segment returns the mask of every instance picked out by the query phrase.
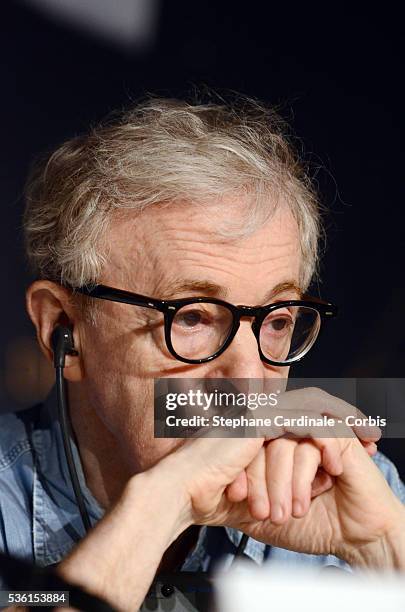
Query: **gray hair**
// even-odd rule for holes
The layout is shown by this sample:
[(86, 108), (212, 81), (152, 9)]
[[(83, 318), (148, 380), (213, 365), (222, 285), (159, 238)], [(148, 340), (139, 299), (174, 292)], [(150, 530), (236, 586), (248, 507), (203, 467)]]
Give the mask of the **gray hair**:
[(221, 198), (231, 194), (242, 194), (248, 204), (243, 227), (230, 224), (217, 231), (232, 239), (252, 232), (272, 214), (281, 201), (288, 206), (298, 224), (303, 262), (300, 283), (305, 290), (317, 270), (319, 237), (321, 230), (319, 204), (308, 173), (291, 143), (285, 123), (276, 112), (251, 99), (242, 98), (232, 103), (191, 104), (182, 100), (152, 98), (92, 128), (87, 135), (73, 138), (62, 145), (33, 171), (27, 185), (24, 221), (25, 244), (29, 261), (36, 276), (74, 287), (96, 283), (108, 258), (108, 226), (117, 211), (129, 210), (139, 212), (151, 206), (183, 201), (203, 207), (213, 202), (220, 206)]

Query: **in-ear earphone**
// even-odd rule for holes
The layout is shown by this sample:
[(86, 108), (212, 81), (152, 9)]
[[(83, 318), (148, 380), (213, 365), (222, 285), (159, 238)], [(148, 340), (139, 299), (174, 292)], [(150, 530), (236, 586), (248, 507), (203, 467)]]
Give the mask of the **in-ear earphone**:
[(68, 403), (63, 372), (65, 365), (65, 361), (66, 355), (72, 355), (77, 356), (78, 352), (75, 350), (74, 345), (72, 329), (64, 325), (57, 325), (53, 331), (51, 337), (51, 344), (53, 352), (53, 359), (56, 375), (56, 383), (58, 411), (65, 453), (73, 489), (86, 533), (91, 528), (91, 524), (80, 485), (74, 460), (71, 443), (71, 439), (69, 434), (72, 429), (69, 418)]
[(73, 334), (71, 328), (63, 325), (58, 325), (53, 330), (51, 338), (51, 342), (53, 353), (54, 367), (65, 367), (65, 355), (78, 355), (78, 352), (74, 348)]

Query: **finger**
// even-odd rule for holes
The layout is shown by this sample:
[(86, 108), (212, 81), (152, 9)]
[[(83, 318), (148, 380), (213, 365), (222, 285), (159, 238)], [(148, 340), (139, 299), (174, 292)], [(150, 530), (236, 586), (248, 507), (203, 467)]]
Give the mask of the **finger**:
[(356, 407), (350, 404), (341, 398), (334, 396), (319, 388), (313, 387), (305, 388), (288, 391), (280, 395), (278, 403), (278, 409), (284, 411), (297, 411), (304, 415), (308, 411), (342, 420), (356, 435), (361, 440), (377, 442), (380, 438), (382, 433), (380, 428), (376, 426), (368, 424), (368, 420), (366, 415)]
[(310, 442), (303, 441), (297, 444), (294, 453), (294, 464), (292, 484), (292, 513), (294, 517), (299, 518), (305, 515), (309, 508), (311, 500), (312, 485), (318, 470), (318, 468), (322, 460), (322, 456), (321, 452), (315, 445)]
[(347, 426), (351, 428), (359, 439), (363, 441), (376, 442), (381, 438), (382, 432), (378, 426), (369, 424), (368, 417), (361, 410), (342, 399), (334, 396), (326, 392), (323, 392), (325, 404), (324, 414), (339, 418), (343, 417)]
[[(367, 424), (367, 416), (361, 410), (340, 398), (318, 389), (319, 393), (319, 406), (322, 407), (322, 413), (329, 416), (344, 419), (348, 427), (352, 429), (358, 438), (365, 441), (375, 442), (380, 439), (382, 433), (380, 428), (376, 426)], [(350, 422), (346, 421), (350, 416)], [(361, 422), (365, 424), (357, 424)]]
[(370, 456), (374, 456), (376, 453), (378, 449), (377, 445), (373, 442), (369, 442), (361, 440), (360, 441), (365, 449), (369, 455)]
[(341, 455), (342, 453), (342, 447), (340, 439), (336, 438), (313, 438), (313, 442), (322, 453), (322, 465), (327, 472), (332, 476), (339, 476), (343, 471), (343, 463)]
[(312, 484), (311, 491), (311, 499), (320, 495), (334, 486), (334, 478), (329, 475), (321, 466), (318, 470), (314, 480)]
[(265, 449), (264, 446), (245, 470), (248, 484), (248, 504), (250, 513), (255, 520), (263, 520), (269, 517), (270, 511), (270, 507), (267, 488), (266, 477), (266, 458)]
[[(343, 449), (347, 444), (349, 439), (355, 438), (352, 431), (347, 427), (341, 423), (331, 426), (293, 425), (286, 421), (285, 429), (287, 434), (295, 437), (299, 439), (309, 438), (317, 448), (321, 450), (322, 454), (322, 466), (333, 476), (337, 476), (341, 474), (343, 470), (343, 464), (341, 456)], [(344, 437), (334, 437), (338, 435)]]
[(272, 441), (265, 447), (266, 459), (266, 475), (267, 487), (270, 504), (270, 518), (273, 523), (282, 524), (290, 518), (292, 505), (292, 484), (294, 461), (294, 452), (297, 442), (286, 438), (282, 438)]
[(342, 455), (344, 451), (353, 440), (357, 441), (360, 447), (364, 448), (369, 456), (375, 455), (377, 448), (374, 442), (370, 442), (365, 444), (350, 434), (350, 428), (340, 423), (338, 430), (341, 437), (333, 438), (326, 438), (313, 436), (313, 427), (309, 432), (312, 442), (322, 451), (322, 467), (332, 476), (340, 476), (343, 472), (343, 464)]
[(226, 495), (229, 501), (233, 503), (237, 503), (242, 501), (247, 498), (248, 492), (248, 486), (246, 472), (244, 469), (231, 484), (227, 487), (226, 491)]

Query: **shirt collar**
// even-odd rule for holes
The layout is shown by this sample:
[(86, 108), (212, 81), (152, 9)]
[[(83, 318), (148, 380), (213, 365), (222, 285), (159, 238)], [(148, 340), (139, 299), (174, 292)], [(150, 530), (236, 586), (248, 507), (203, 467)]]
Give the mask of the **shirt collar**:
[[(66, 556), (76, 543), (82, 539), (85, 534), (75, 497), (65, 456), (62, 435), (57, 413), (57, 403), (56, 390), (54, 386), (41, 408), (38, 425), (33, 432), (33, 446), (35, 455), (33, 497), (33, 538), (34, 556), (37, 563), (43, 566), (57, 563)], [(79, 481), (87, 509), (93, 525), (101, 518), (105, 512), (86, 485), (81, 459), (74, 440), (71, 436), (71, 446)], [(206, 550), (207, 529), (222, 529), (215, 527), (201, 528), (197, 543), (188, 556), (184, 565), (188, 566), (195, 561), (202, 565)], [(249, 537), (244, 553), (259, 565), (263, 562), (266, 545)], [(225, 531), (230, 542), (237, 548), (243, 533), (226, 526)]]
[[(245, 547), (244, 554), (250, 558), (254, 561), (259, 564), (263, 564), (266, 547), (267, 545), (252, 538), (249, 538)], [(229, 527), (225, 527), (226, 532), (229, 538), (236, 548), (238, 546), (242, 537), (243, 533), (240, 531)]]

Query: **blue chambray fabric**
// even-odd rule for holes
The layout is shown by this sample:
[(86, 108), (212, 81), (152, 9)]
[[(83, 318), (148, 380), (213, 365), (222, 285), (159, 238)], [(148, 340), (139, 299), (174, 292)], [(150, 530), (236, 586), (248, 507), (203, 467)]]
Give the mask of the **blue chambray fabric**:
[[(42, 566), (58, 563), (84, 535), (84, 531), (72, 488), (64, 452), (60, 428), (57, 418), (56, 392), (54, 388), (44, 403), (16, 413), (7, 413), (0, 416), (0, 549), (11, 555), (16, 555)], [(218, 527), (202, 527), (197, 543), (184, 562), (182, 571), (205, 571), (214, 569), (219, 562), (223, 569), (231, 564), (242, 533), (234, 529)], [(272, 561), (301, 565), (323, 566), (332, 565), (351, 570), (345, 562), (331, 555), (323, 556), (298, 553), (266, 545), (250, 538), (244, 554), (257, 564), (267, 563), (270, 567)], [(374, 460), (398, 498), (405, 504), (405, 488), (393, 463), (381, 453), (377, 453)], [(93, 525), (103, 516), (104, 512), (87, 487), (85, 481), (78, 451), (73, 442), (73, 451), (87, 508)]]

